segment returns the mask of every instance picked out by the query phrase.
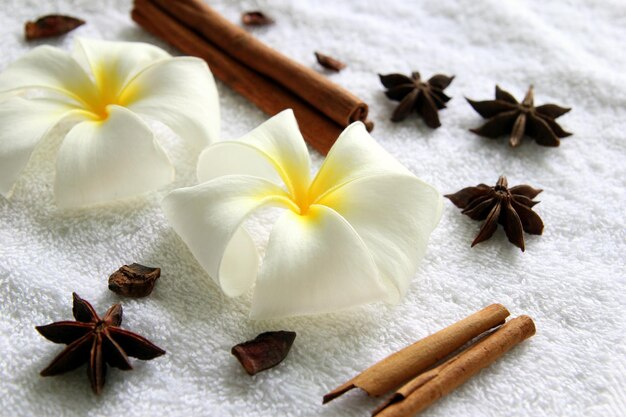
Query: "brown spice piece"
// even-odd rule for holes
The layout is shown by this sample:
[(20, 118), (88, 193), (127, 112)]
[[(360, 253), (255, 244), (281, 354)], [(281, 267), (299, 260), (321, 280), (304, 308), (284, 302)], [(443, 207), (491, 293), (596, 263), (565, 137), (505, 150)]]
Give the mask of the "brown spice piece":
[(462, 213), (475, 220), (485, 220), (478, 234), (472, 243), (472, 247), (479, 243), (489, 239), (496, 231), (498, 223), (503, 226), (508, 240), (523, 251), (525, 251), (524, 232), (541, 236), (544, 226), (542, 220), (531, 208), (539, 202), (533, 200), (542, 190), (526, 185), (520, 185), (509, 188), (506, 176), (500, 176), (495, 186), (491, 187), (485, 184), (480, 184), (475, 187), (467, 187), (453, 194), (444, 195), (458, 207), (462, 209)]
[(253, 375), (261, 371), (274, 367), (284, 360), (288, 353), (296, 337), (296, 333), (289, 331), (273, 331), (260, 334), (253, 340), (242, 343), (237, 345), (232, 348), (231, 352), (239, 361), (249, 375)]
[(86, 23), (85, 21), (74, 17), (61, 15), (47, 15), (36, 20), (35, 22), (29, 21), (25, 24), (25, 36), (27, 40), (32, 40), (58, 36), (69, 32)]
[(346, 64), (334, 58), (316, 51), (315, 54), (318, 63), (323, 67), (332, 71), (338, 72), (345, 68)]
[(323, 397), (323, 403), (326, 403), (356, 387), (361, 389), (371, 396), (380, 396), (405, 383), (421, 373), (461, 347), (466, 343), (488, 330), (503, 323), (509, 315), (508, 309), (499, 304), (493, 304), (454, 324), (412, 344), (380, 361), (342, 385), (331, 391)]
[(135, 263), (129, 265), (125, 265), (120, 268), (109, 277), (108, 285), (110, 290), (120, 295), (132, 297), (144, 297), (148, 295), (153, 291), (156, 281), (160, 277), (161, 269), (157, 268), (145, 266)]
[[(260, 41), (241, 27), (230, 22), (201, 0), (181, 0), (175, 1), (149, 0), (190, 28), (196, 30), (208, 41), (256, 72), (270, 78), (283, 85), (339, 124), (345, 126), (355, 121), (365, 121), (368, 107), (363, 101), (316, 71), (289, 58)], [(135, 1), (135, 8), (139, 7), (140, 1)]]
[(391, 121), (396, 122), (404, 120), (410, 113), (414, 111), (422, 117), (427, 126), (433, 128), (437, 128), (441, 126), (438, 114), (439, 110), (446, 108), (446, 104), (451, 98), (444, 93), (444, 89), (448, 87), (454, 78), (454, 76), (448, 76), (441, 74), (436, 74), (424, 82), (422, 80), (419, 72), (413, 72), (410, 77), (396, 73), (384, 75), (379, 75), (380, 81), (388, 89), (385, 93), (389, 99), (400, 102), (392, 114)]
[(242, 14), (241, 19), (243, 24), (249, 26), (263, 26), (273, 24), (274, 20), (266, 15), (260, 11), (250, 11)]
[(529, 317), (524, 315), (511, 320), (494, 332), (451, 359), (433, 369), (418, 376), (402, 387), (385, 403), (374, 411), (371, 415), (382, 417), (412, 417), (468, 380), (482, 369), (488, 366), (515, 346), (526, 339), (534, 335), (536, 331), (533, 320)]
[(87, 370), (93, 392), (99, 395), (105, 383), (106, 364), (124, 370), (132, 369), (128, 359), (128, 355), (143, 360), (149, 360), (167, 353), (162, 349), (158, 347), (142, 336), (119, 327), (122, 321), (122, 304), (115, 304), (107, 312), (104, 317), (100, 318), (90, 303), (73, 293), (73, 315), (77, 321), (62, 321), (35, 327), (39, 333), (52, 342), (67, 344), (66, 348), (41, 372), (41, 376), (51, 376), (61, 374), (75, 369), (84, 363), (88, 362)]
[(343, 129), (356, 120), (363, 121), (369, 130), (374, 126), (366, 120), (367, 107), (365, 103), (318, 72), (294, 61), (265, 45), (242, 28), (228, 21), (205, 3), (199, 0), (135, 0), (132, 18), (144, 28), (189, 55), (197, 56), (206, 60), (215, 76), (249, 100), (267, 114), (273, 115), (287, 108), (292, 108), (304, 137), (315, 149), (325, 155)]
[(484, 118), (489, 119), (484, 125), (471, 131), (481, 136), (495, 139), (510, 132), (509, 144), (513, 147), (520, 146), (524, 135), (535, 139), (539, 145), (555, 147), (560, 145), (560, 139), (573, 134), (566, 131), (554, 120), (571, 110), (554, 104), (547, 104), (535, 107), (533, 87), (530, 86), (521, 104), (509, 93), (496, 85), (495, 100), (475, 101), (466, 98), (470, 105)]

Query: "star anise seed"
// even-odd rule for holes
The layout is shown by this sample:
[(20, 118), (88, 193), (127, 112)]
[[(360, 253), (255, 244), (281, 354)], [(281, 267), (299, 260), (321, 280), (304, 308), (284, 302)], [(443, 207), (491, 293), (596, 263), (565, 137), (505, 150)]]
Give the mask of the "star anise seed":
[(319, 52), (314, 52), (317, 61), (321, 66), (334, 72), (338, 72), (345, 68), (346, 64), (328, 55), (323, 54)]
[(262, 12), (254, 10), (256, 11), (250, 11), (242, 13), (241, 19), (243, 24), (249, 26), (264, 26), (269, 25), (274, 23), (274, 20)]
[(530, 86), (521, 104), (509, 93), (501, 89), (496, 84), (495, 100), (476, 101), (466, 98), (470, 105), (484, 118), (489, 120), (479, 128), (469, 130), (479, 135), (490, 138), (497, 138), (510, 132), (509, 144), (513, 147), (519, 146), (524, 135), (534, 138), (539, 145), (557, 147), (560, 143), (559, 139), (573, 135), (561, 128), (561, 126), (554, 120), (572, 109), (552, 104), (547, 104), (535, 107), (534, 100), (533, 86)]
[(119, 327), (122, 321), (122, 304), (115, 304), (106, 313), (102, 320), (97, 314), (91, 304), (81, 298), (73, 292), (73, 315), (77, 321), (62, 321), (43, 326), (37, 326), (36, 330), (51, 342), (67, 344), (66, 348), (39, 374), (43, 376), (51, 376), (61, 374), (77, 368), (84, 363), (88, 362), (87, 370), (93, 392), (99, 394), (104, 386), (107, 364), (123, 370), (133, 369), (127, 357), (130, 356), (145, 360), (152, 359), (167, 353), (143, 337), (139, 335)]
[(28, 41), (32, 40), (59, 36), (69, 32), (86, 23), (81, 19), (69, 16), (59, 15), (47, 15), (40, 18), (33, 22), (29, 20), (25, 25), (25, 36)]
[(438, 114), (438, 110), (445, 108), (447, 103), (451, 98), (444, 93), (444, 89), (448, 87), (454, 78), (445, 75), (439, 74), (433, 76), (425, 82), (421, 80), (419, 72), (413, 72), (411, 77), (396, 73), (392, 74), (384, 75), (379, 74), (381, 82), (387, 89), (385, 93), (389, 99), (400, 102), (392, 114), (391, 120), (395, 122), (402, 121), (414, 110), (420, 115), (429, 127), (434, 128), (441, 126)]
[(544, 227), (541, 219), (531, 208), (539, 202), (533, 200), (542, 190), (526, 185), (521, 185), (509, 188), (506, 177), (500, 176), (494, 188), (483, 183), (475, 187), (467, 187), (453, 194), (444, 195), (458, 207), (462, 209), (462, 213), (475, 220), (485, 220), (478, 234), (472, 243), (471, 247), (490, 238), (497, 228), (498, 223), (503, 226), (508, 240), (523, 251), (525, 250), (523, 232), (531, 234), (541, 235)]

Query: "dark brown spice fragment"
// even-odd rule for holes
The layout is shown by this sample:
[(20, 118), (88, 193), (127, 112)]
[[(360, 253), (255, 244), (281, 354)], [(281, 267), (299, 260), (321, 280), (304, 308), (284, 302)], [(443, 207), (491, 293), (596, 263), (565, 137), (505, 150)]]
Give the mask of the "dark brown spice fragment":
[(25, 24), (25, 36), (27, 40), (31, 40), (59, 36), (69, 32), (86, 23), (85, 21), (77, 18), (61, 15), (48, 15), (38, 19), (34, 22), (30, 21)]
[(446, 108), (446, 104), (451, 98), (444, 93), (444, 89), (448, 87), (454, 78), (454, 76), (448, 76), (441, 74), (437, 74), (433, 76), (425, 82), (421, 80), (420, 72), (413, 72), (410, 77), (400, 74), (379, 75), (381, 82), (387, 89), (385, 93), (389, 99), (400, 102), (392, 114), (391, 120), (395, 122), (404, 120), (412, 111), (416, 111), (423, 119), (428, 127), (435, 128), (441, 126), (438, 114), (438, 110)]
[(470, 105), (484, 118), (489, 120), (479, 128), (469, 130), (479, 135), (494, 139), (506, 134), (510, 134), (509, 142), (510, 146), (515, 147), (520, 145), (525, 135), (534, 139), (539, 145), (555, 147), (560, 145), (560, 139), (573, 134), (566, 131), (554, 120), (572, 109), (552, 104), (547, 104), (535, 107), (533, 87), (530, 86), (521, 104), (509, 93), (496, 85), (495, 100), (475, 101), (466, 98)]
[(249, 26), (262, 26), (271, 24), (275, 21), (260, 11), (250, 11), (242, 14), (241, 19), (243, 24)]
[(156, 281), (160, 276), (161, 271), (160, 268), (154, 268), (134, 263), (130, 265), (125, 265), (120, 268), (109, 277), (108, 285), (110, 290), (120, 295), (134, 297), (145, 297), (151, 293), (155, 285)]
[(325, 68), (333, 71), (338, 72), (345, 68), (346, 64), (338, 60), (327, 55), (323, 54), (319, 52), (315, 52), (315, 54), (317, 61), (321, 66)]
[(167, 353), (143, 337), (139, 335), (119, 327), (122, 321), (122, 306), (118, 304), (113, 305), (107, 312), (103, 318), (99, 317), (90, 303), (80, 298), (77, 294), (73, 292), (73, 315), (77, 321), (62, 321), (43, 326), (37, 326), (36, 330), (50, 341), (67, 345), (40, 374), (44, 376), (51, 376), (61, 374), (77, 368), (84, 363), (88, 363), (87, 370), (93, 392), (99, 394), (104, 386), (107, 367), (107, 363), (111, 366), (124, 370), (132, 369), (128, 359), (128, 355), (143, 360), (152, 359)]
[(253, 340), (242, 343), (237, 345), (232, 348), (231, 352), (240, 362), (248, 374), (252, 375), (275, 366), (285, 359), (296, 337), (296, 333), (289, 331), (274, 331), (260, 334)]
[(462, 209), (462, 213), (475, 220), (485, 220), (478, 234), (472, 243), (471, 247), (490, 238), (497, 228), (498, 223), (502, 225), (509, 241), (524, 251), (525, 247), (523, 232), (532, 234), (541, 235), (544, 227), (542, 220), (531, 208), (539, 202), (533, 200), (542, 190), (525, 185), (521, 185), (509, 188), (506, 177), (501, 176), (494, 188), (483, 183), (475, 187), (467, 187), (453, 194), (444, 195), (458, 207)]

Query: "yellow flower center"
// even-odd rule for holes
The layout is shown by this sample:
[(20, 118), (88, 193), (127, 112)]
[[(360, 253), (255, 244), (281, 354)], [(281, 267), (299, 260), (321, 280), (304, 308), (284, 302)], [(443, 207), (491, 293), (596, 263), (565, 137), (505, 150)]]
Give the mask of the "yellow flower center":
[(310, 207), (310, 201), (307, 189), (306, 192), (293, 195), (292, 193), (292, 200), (295, 205), (299, 210), (293, 210), (298, 214), (303, 216), (306, 215)]
[(78, 97), (84, 106), (84, 110), (87, 112), (89, 117), (97, 121), (103, 121), (107, 119), (109, 115), (107, 108), (110, 105), (119, 105), (124, 106), (127, 100), (123, 98), (125, 91), (123, 84), (124, 80), (120, 78), (117, 71), (104, 65), (95, 65), (93, 69), (95, 85), (95, 93), (91, 91), (78, 91)]

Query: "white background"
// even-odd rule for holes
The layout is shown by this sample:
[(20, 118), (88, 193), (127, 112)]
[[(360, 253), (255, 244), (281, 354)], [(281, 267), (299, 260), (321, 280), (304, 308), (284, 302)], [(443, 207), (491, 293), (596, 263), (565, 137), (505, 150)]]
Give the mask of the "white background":
[[(526, 183), (544, 190), (535, 209), (547, 224), (543, 236), (526, 236), (527, 250), (522, 254), (499, 230), (491, 240), (470, 250), (470, 243), (480, 227), (446, 200), (441, 224), (433, 234), (427, 255), (405, 298), (398, 306), (376, 305), (323, 316), (256, 322), (246, 319), (251, 297), (228, 299), (222, 295), (166, 223), (158, 202), (169, 189), (194, 183), (194, 159), (167, 129), (159, 129), (159, 137), (173, 154), (178, 170), (177, 182), (163, 191), (125, 202), (83, 210), (61, 211), (53, 205), (54, 150), (60, 140), (59, 133), (37, 152), (10, 200), (0, 199), (0, 415), (61, 415), (366, 416), (379, 402), (354, 393), (322, 407), (321, 395), (386, 355), (495, 301), (505, 304), (514, 315), (528, 314), (536, 320), (537, 334), (423, 414), (430, 416), (626, 416), (625, 230), (626, 56), (625, 6), (619, 1), (588, 2), (442, 1), (278, 1), (212, 2), (215, 8), (237, 21), (242, 10), (262, 9), (277, 21), (275, 26), (253, 30), (258, 37), (288, 55), (317, 69), (312, 52), (317, 49), (349, 64), (340, 74), (327, 75), (368, 102), (376, 125), (373, 136), (414, 173), (446, 194), (482, 182), (493, 184), (501, 173), (507, 175), (510, 185)], [(124, 301), (124, 326), (142, 334), (167, 350), (169, 354), (150, 362), (135, 361), (131, 373), (110, 368), (104, 394), (98, 398), (91, 393), (84, 368), (59, 377), (42, 379), (38, 374), (62, 347), (42, 339), (33, 326), (71, 318), (71, 294), (74, 290), (103, 312), (120, 298), (106, 289), (107, 276), (121, 265), (132, 261), (162, 267), (163, 275), (150, 298)], [(0, 70), (34, 46), (23, 41), (23, 22), (57, 11), (85, 18), (88, 24), (58, 40), (42, 42), (69, 49), (74, 36), (148, 41), (165, 47), (130, 21), (130, 1), (63, 0), (56, 2), (1, 0), (0, 12)], [(496, 82), (521, 99), (529, 84), (535, 84), (536, 104), (553, 103), (574, 108), (558, 122), (574, 134), (558, 148), (544, 148), (527, 139), (519, 149), (508, 148), (505, 138), (493, 141), (467, 132), (484, 122), (462, 98), (491, 99)], [(386, 99), (376, 74), (416, 70), (428, 77), (437, 72), (457, 75), (447, 92), (454, 98), (440, 114), (443, 127), (432, 131), (414, 116), (396, 125), (388, 120), (395, 104)], [(249, 378), (229, 352), (232, 345), (271, 329), (291, 329), (299, 333), (287, 360), (276, 368)], [(236, 138), (264, 121), (267, 116), (219, 83), (223, 138)], [(267, 234), (272, 221), (269, 215), (249, 225), (258, 240)]]

